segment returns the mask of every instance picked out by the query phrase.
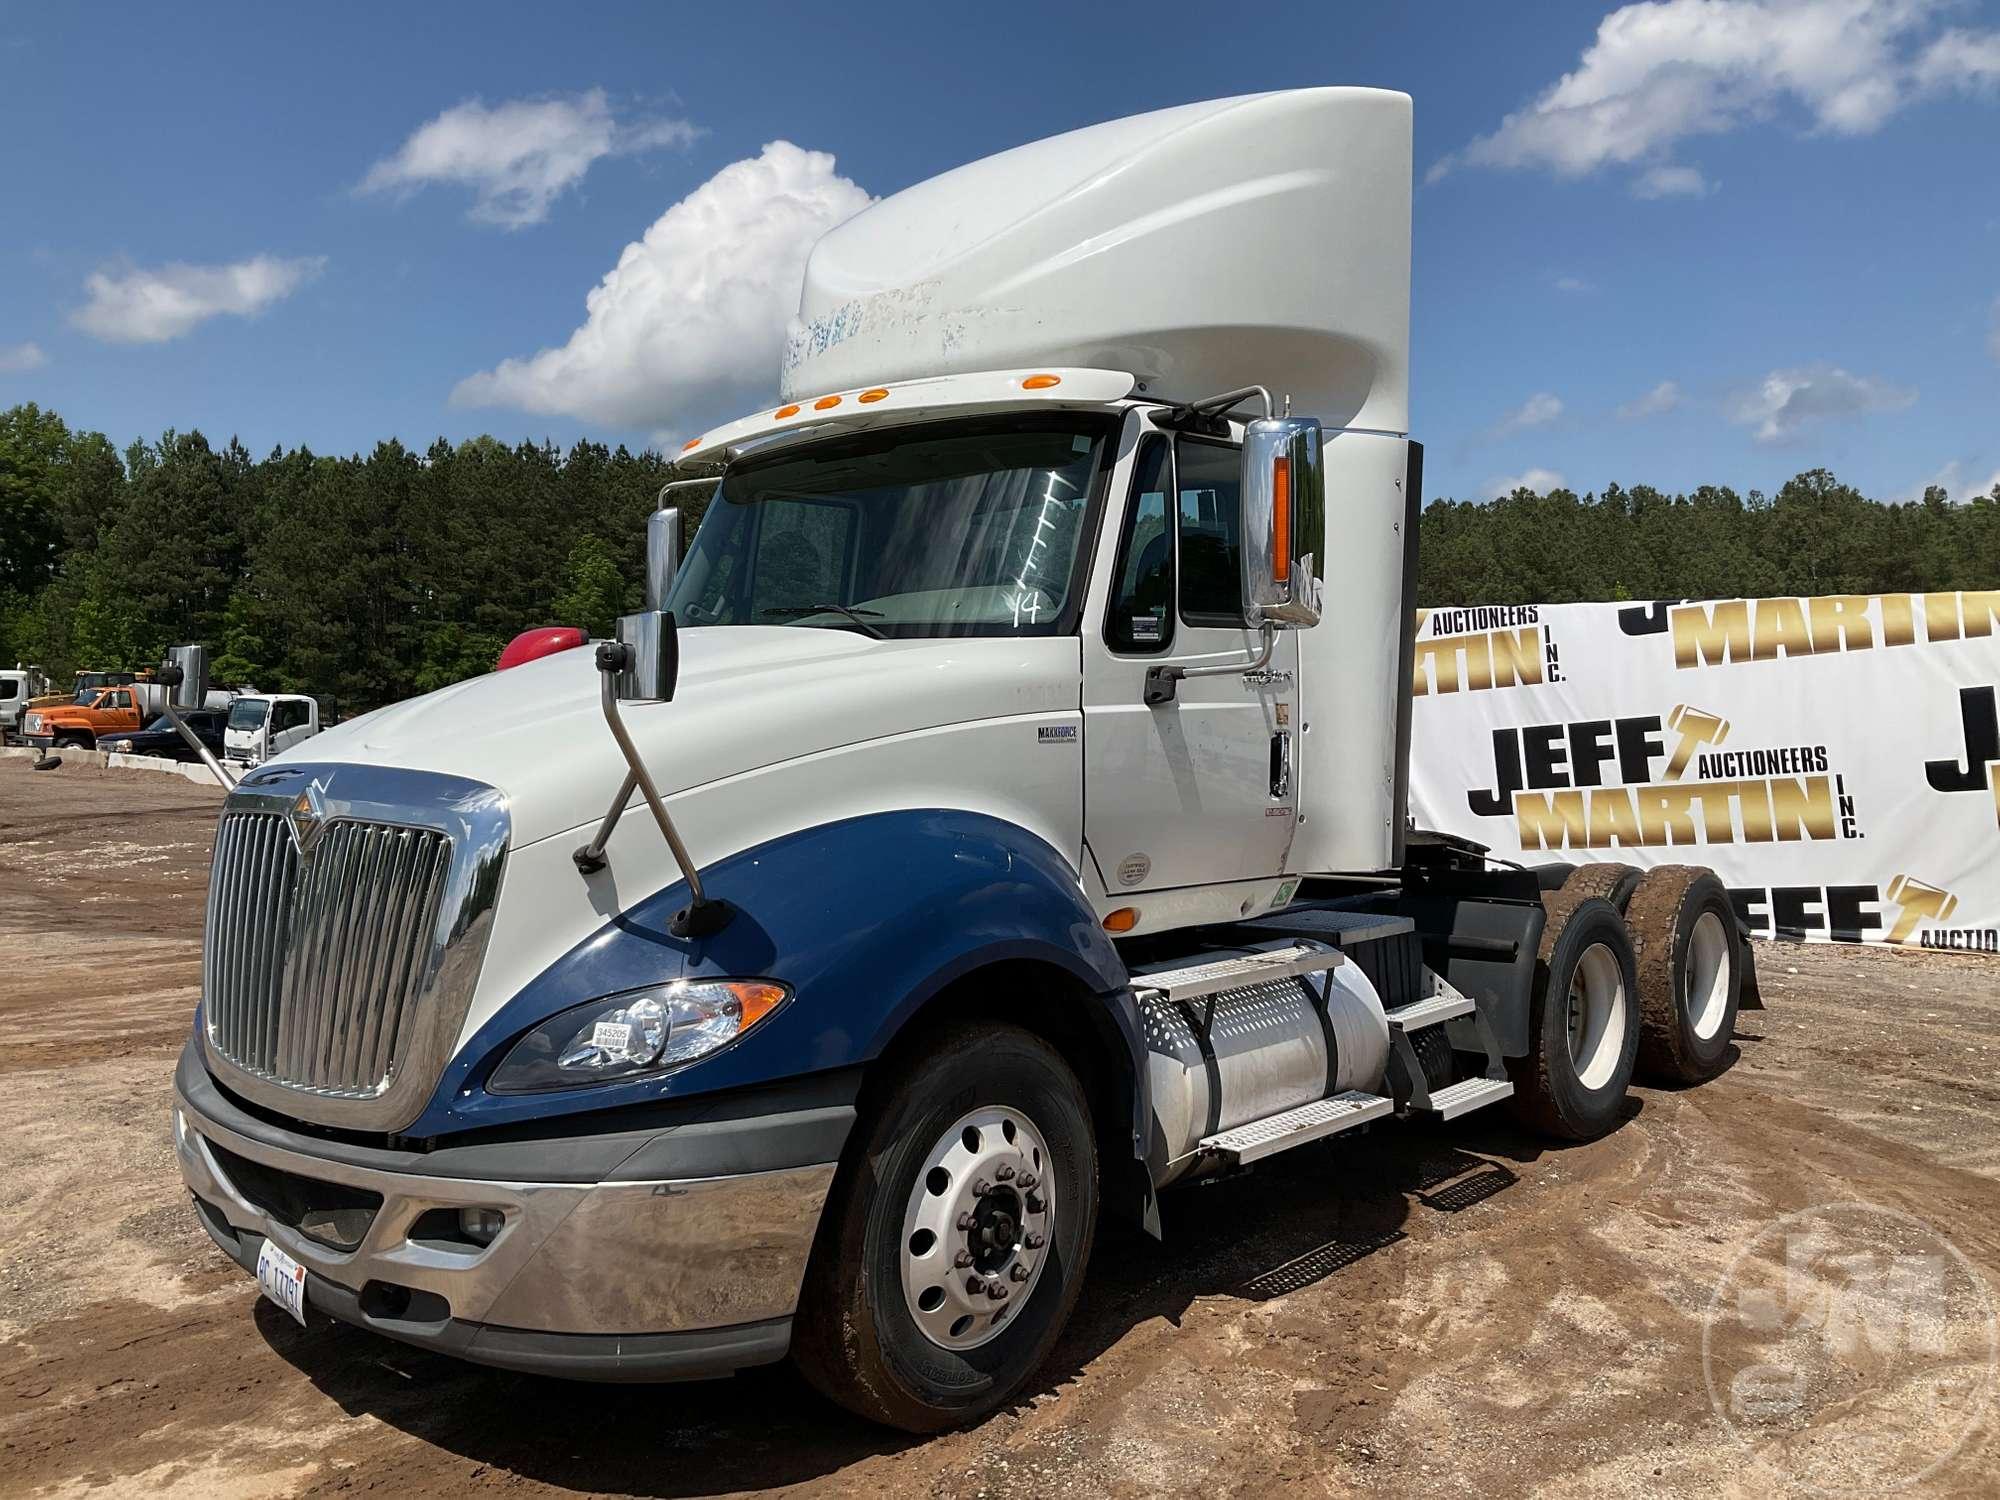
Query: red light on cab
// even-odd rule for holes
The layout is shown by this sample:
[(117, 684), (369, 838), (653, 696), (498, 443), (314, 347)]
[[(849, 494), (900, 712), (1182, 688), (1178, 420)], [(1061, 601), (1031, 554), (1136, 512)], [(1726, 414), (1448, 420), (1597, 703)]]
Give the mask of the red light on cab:
[(537, 659), (588, 644), (587, 632), (577, 627), (540, 627), (522, 632), (513, 638), (502, 651), (497, 661), (495, 671), (502, 671)]

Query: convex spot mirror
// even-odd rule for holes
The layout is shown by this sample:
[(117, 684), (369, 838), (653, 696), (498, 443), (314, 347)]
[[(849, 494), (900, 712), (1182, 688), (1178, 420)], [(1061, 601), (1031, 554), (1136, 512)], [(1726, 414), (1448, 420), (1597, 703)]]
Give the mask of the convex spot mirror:
[(1247, 622), (1301, 628), (1316, 625), (1320, 617), (1320, 576), (1316, 549), (1325, 533), (1324, 475), (1321, 430), (1316, 418), (1262, 418), (1247, 425), (1242, 453), (1241, 516), (1243, 595)]

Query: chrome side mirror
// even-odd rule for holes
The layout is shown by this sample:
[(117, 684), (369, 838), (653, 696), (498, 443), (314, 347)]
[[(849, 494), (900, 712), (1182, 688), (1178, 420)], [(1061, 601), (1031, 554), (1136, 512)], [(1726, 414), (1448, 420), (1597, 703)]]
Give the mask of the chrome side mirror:
[(1242, 456), (1240, 557), (1246, 620), (1252, 625), (1270, 624), (1302, 628), (1316, 625), (1320, 617), (1320, 571), (1316, 550), (1325, 534), (1324, 472), (1321, 429), (1315, 418), (1264, 418), (1247, 424)]
[(681, 521), (678, 507), (665, 507), (650, 514), (647, 522), (645, 590), (646, 610), (658, 611), (664, 608), (677, 575), (681, 556)]
[(678, 633), (673, 614), (655, 609), (617, 618), (614, 641), (597, 645), (598, 668), (611, 675), (614, 698), (626, 702), (669, 702), (675, 694), (678, 672)]

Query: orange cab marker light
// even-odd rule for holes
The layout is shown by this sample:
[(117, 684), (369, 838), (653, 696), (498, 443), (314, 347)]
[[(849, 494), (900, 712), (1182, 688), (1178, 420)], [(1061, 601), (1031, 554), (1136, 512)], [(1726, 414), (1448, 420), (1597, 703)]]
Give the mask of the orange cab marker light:
[(821, 398), (814, 403), (814, 410), (827, 410), (837, 406), (841, 403), (842, 398), (837, 395), (830, 395)]
[(786, 991), (778, 985), (752, 982), (738, 982), (731, 986), (738, 998), (742, 1016), (741, 1030), (746, 1031), (781, 1003), (785, 997)]
[(877, 402), (887, 398), (890, 393), (886, 388), (875, 388), (864, 392), (858, 397), (858, 401), (865, 404)]
[(682, 451), (685, 452), (693, 449), (699, 445), (701, 439), (698, 437), (687, 440), (683, 445)]
[(1273, 493), (1273, 523), (1274, 539), (1273, 578), (1278, 583), (1288, 582), (1289, 576), (1291, 541), (1289, 458), (1281, 456), (1274, 459), (1272, 475)]
[(1107, 932), (1120, 933), (1129, 931), (1135, 926), (1140, 914), (1136, 908), (1124, 907), (1113, 911), (1103, 919), (1102, 926)]
[(1058, 375), (1044, 373), (1030, 376), (1022, 381), (1022, 388), (1028, 390), (1038, 390), (1051, 388), (1061, 384), (1061, 379)]
[(796, 404), (790, 404), (778, 409), (773, 415), (775, 419), (786, 419), (798, 414), (802, 408)]

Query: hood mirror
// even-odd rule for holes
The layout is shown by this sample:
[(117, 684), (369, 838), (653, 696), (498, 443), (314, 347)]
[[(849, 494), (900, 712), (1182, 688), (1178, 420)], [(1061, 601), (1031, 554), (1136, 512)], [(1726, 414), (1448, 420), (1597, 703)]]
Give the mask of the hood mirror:
[(615, 641), (598, 643), (598, 667), (611, 675), (614, 696), (620, 701), (635, 703), (671, 702), (678, 684), (679, 648), (676, 620), (671, 612), (648, 610), (618, 618), (615, 627)]

